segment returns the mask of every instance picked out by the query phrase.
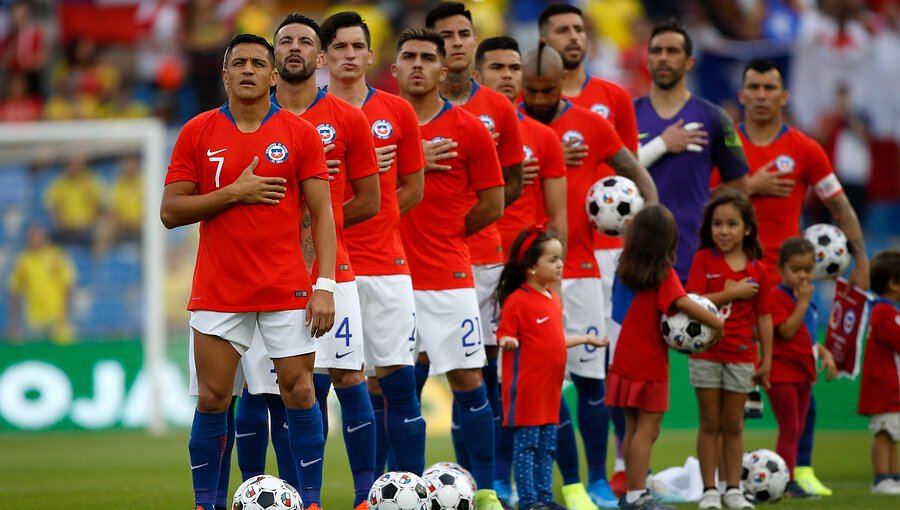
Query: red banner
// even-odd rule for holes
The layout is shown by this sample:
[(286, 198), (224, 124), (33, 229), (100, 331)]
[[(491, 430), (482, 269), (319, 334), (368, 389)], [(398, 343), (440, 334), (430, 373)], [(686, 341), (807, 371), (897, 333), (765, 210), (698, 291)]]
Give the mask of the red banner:
[(869, 299), (867, 293), (856, 286), (847, 294), (847, 283), (845, 279), (839, 277), (836, 282), (833, 303), (829, 318), (825, 343), (826, 348), (831, 352), (839, 372), (838, 377), (854, 379), (858, 376), (861, 364), (863, 339), (867, 328)]

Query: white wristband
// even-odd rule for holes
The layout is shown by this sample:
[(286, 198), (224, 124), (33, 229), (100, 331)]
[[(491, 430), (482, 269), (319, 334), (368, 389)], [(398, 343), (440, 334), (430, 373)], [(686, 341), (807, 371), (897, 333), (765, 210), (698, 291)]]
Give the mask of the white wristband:
[(644, 168), (648, 168), (653, 164), (661, 157), (666, 154), (668, 149), (664, 141), (661, 136), (657, 136), (649, 142), (639, 147), (638, 152), (638, 157), (639, 161)]
[(313, 288), (316, 290), (320, 290), (333, 293), (335, 292), (336, 284), (334, 279), (322, 277), (318, 277), (317, 281)]

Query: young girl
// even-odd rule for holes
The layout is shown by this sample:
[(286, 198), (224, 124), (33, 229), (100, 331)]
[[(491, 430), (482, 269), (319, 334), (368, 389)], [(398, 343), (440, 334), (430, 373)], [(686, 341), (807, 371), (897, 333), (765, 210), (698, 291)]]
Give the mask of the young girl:
[(553, 502), (552, 483), (561, 395), (568, 347), (583, 344), (605, 347), (609, 342), (594, 335), (564, 336), (561, 299), (549, 290), (547, 286), (561, 279), (563, 267), (562, 246), (559, 240), (547, 233), (541, 224), (522, 232), (511, 247), (509, 260), (503, 269), (496, 292), (497, 302), (501, 306), (500, 321), (497, 331), (498, 345), (507, 352), (502, 357), (502, 382), (503, 426), (513, 428), (513, 462), (520, 509)]
[(675, 509), (671, 506), (659, 504), (645, 488), (652, 446), (658, 436), (663, 413), (668, 409), (669, 381), (668, 349), (662, 337), (659, 325), (662, 313), (670, 314), (680, 311), (714, 329), (714, 335), (721, 336), (724, 321), (688, 297), (673, 267), (678, 240), (678, 230), (672, 214), (664, 206), (646, 206), (635, 216), (626, 233), (624, 250), (621, 254), (613, 294), (613, 319), (622, 324), (616, 352), (607, 381), (606, 405), (623, 408), (626, 424), (623, 446), (628, 491), (620, 502), (619, 508), (625, 510)]
[[(751, 202), (744, 193), (728, 190), (710, 201), (705, 210), (700, 235), (700, 248), (694, 258), (687, 284), (686, 291), (707, 296), (718, 308), (726, 324), (722, 340), (705, 352), (691, 356), (689, 360), (690, 383), (696, 390), (700, 419), (697, 441), (697, 447), (704, 492), (699, 502), (699, 509), (738, 508), (753, 508), (739, 489), (743, 451), (744, 403), (756, 384), (767, 387), (772, 355), (771, 289), (768, 282), (766, 269), (761, 261), (763, 250), (757, 237), (758, 223)], [(716, 488), (716, 467), (719, 462), (718, 448), (720, 436), (722, 440), (722, 463), (719, 467), (719, 475), (727, 487), (723, 496)], [(761, 359), (757, 368), (757, 348), (754, 342), (754, 329), (761, 348)]]
[(783, 281), (772, 293), (772, 314), (774, 329), (772, 364), (768, 394), (771, 406), (778, 423), (778, 436), (776, 444), (776, 452), (783, 457), (791, 473), (791, 479), (786, 488), (785, 497), (811, 497), (793, 478), (800, 438), (803, 431), (812, 385), (817, 378), (812, 339), (815, 332), (816, 311), (811, 302), (814, 290), (811, 278), (815, 262), (814, 247), (809, 241), (797, 236), (786, 240), (781, 246), (778, 259), (778, 269)]

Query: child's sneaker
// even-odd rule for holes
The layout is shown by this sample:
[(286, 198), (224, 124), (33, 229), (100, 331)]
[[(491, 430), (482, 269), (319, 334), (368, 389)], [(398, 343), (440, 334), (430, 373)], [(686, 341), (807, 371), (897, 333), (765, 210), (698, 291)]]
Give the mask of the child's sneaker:
[(722, 495), (715, 489), (707, 489), (702, 495), (699, 501), (698, 506), (700, 510), (715, 509), (722, 509)]
[(593, 503), (597, 505), (600, 508), (618, 508), (618, 500), (614, 495), (607, 480), (601, 479), (588, 484), (587, 488), (587, 492)]
[(573, 483), (562, 487), (562, 493), (565, 504), (569, 510), (598, 510), (597, 505), (593, 503), (584, 486), (580, 483)]
[(625, 496), (622, 497), (619, 502), (619, 510), (675, 510), (677, 509), (673, 506), (661, 503), (654, 498), (649, 491), (645, 491), (639, 499), (632, 503), (627, 503)]
[(731, 488), (726, 491), (722, 498), (722, 502), (725, 508), (750, 510), (755, 508), (753, 504), (747, 500), (741, 490), (736, 488)]
[(790, 480), (787, 484), (785, 489), (784, 496), (785, 498), (796, 499), (803, 499), (814, 498), (814, 495), (806, 491), (794, 480)]
[(874, 494), (900, 495), (900, 484), (895, 481), (891, 479), (884, 479), (879, 482), (872, 485), (871, 488), (871, 492)]
[(487, 489), (480, 489), (476, 491), (475, 500), (476, 508), (483, 510), (503, 510), (503, 507), (499, 500), (495, 491)]
[(823, 496), (832, 496), (833, 491), (822, 483), (815, 475), (813, 468), (809, 466), (797, 466), (794, 471), (794, 478), (801, 487), (807, 492), (814, 495)]

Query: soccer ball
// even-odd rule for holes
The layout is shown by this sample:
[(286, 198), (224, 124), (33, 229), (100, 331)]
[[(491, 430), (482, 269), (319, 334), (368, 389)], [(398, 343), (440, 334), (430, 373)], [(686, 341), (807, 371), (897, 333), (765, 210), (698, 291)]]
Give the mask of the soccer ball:
[(590, 189), (586, 198), (586, 211), (591, 226), (599, 232), (608, 236), (618, 237), (623, 236), (628, 225), (634, 216), (643, 206), (644, 201), (635, 183), (629, 179), (621, 176), (610, 176), (597, 181)]
[(369, 491), (367, 503), (368, 510), (426, 510), (427, 493), (425, 483), (418, 475), (407, 472), (387, 472), (376, 480)]
[(851, 260), (846, 235), (836, 226), (829, 224), (816, 224), (809, 227), (803, 232), (803, 236), (813, 244), (815, 251), (815, 265), (813, 275), (814, 280), (833, 279), (843, 273), (849, 266)]
[(781, 498), (790, 479), (790, 473), (784, 459), (776, 453), (766, 449), (761, 449), (745, 453), (742, 462), (742, 482), (745, 495), (748, 499), (758, 502), (774, 502)]
[(423, 474), (428, 496), (428, 510), (474, 510), (474, 497), (475, 491), (472, 485), (467, 480), (465, 475), (455, 469), (443, 467), (438, 467), (427, 471)]
[(299, 494), (291, 485), (276, 477), (267, 475), (260, 475), (245, 480), (238, 488), (233, 496), (232, 510), (302, 510), (304, 507)]
[[(701, 322), (690, 318), (683, 313), (679, 312), (671, 316), (661, 315), (660, 326), (663, 337), (668, 346), (677, 351), (688, 354), (700, 353), (712, 346), (712, 329)], [(717, 307), (708, 299), (696, 294), (688, 294), (689, 298), (706, 308), (711, 312), (718, 315)]]
[(444, 461), (446, 462), (440, 462), (430, 465), (424, 472), (425, 474), (435, 469), (442, 468), (454, 470), (460, 473), (464, 476), (471, 486), (473, 491), (477, 491), (477, 484), (472, 474), (466, 469), (457, 463)]

